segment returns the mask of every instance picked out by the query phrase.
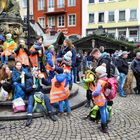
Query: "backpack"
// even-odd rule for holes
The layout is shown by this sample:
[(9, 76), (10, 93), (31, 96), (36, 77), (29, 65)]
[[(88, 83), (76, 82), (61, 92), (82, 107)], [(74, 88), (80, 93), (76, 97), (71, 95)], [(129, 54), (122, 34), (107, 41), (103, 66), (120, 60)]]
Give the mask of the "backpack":
[(117, 82), (115, 78), (113, 77), (111, 78), (107, 78), (106, 82), (107, 80), (107, 82), (104, 88), (104, 94), (107, 100), (111, 100), (115, 98), (117, 94)]
[(41, 92), (37, 92), (34, 94), (34, 98), (35, 102), (34, 105), (33, 112), (37, 112), (38, 113), (47, 111), (46, 110), (46, 108), (44, 98), (44, 94)]
[[(100, 108), (96, 105), (92, 107), (88, 116), (87, 117), (91, 120), (95, 122), (95, 120), (98, 124), (98, 120), (99, 121), (101, 117), (99, 109)], [(110, 120), (112, 116), (112, 107), (108, 106), (107, 105), (107, 110), (109, 114), (109, 116), (108, 120)]]

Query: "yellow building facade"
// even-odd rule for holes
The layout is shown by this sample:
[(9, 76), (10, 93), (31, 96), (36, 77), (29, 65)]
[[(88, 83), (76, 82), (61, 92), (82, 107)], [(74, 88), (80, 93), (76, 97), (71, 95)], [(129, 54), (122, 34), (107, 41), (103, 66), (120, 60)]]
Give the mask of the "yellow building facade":
[(140, 42), (140, 0), (89, 0), (89, 2), (87, 6), (88, 17), (88, 21), (86, 29), (86, 34), (92, 34), (94, 30), (98, 28), (100, 26), (102, 26), (105, 30), (107, 32), (116, 38), (120, 38), (122, 36), (126, 38), (130, 41)]

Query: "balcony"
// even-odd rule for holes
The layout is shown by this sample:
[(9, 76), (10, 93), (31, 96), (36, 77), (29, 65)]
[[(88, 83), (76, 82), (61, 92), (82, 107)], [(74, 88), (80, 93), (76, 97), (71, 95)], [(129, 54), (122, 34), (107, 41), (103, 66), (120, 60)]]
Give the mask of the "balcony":
[(57, 5), (55, 6), (47, 7), (47, 11), (46, 12), (47, 16), (52, 15), (65, 14), (66, 12), (66, 6), (64, 5)]

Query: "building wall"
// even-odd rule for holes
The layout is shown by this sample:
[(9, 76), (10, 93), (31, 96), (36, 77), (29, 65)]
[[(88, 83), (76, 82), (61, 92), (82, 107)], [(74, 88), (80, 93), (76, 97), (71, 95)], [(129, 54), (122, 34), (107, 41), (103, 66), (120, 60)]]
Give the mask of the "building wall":
[[(45, 0), (45, 6), (44, 10), (40, 11), (38, 11), (38, 7), (37, 6), (38, 0), (34, 0), (34, 19), (37, 23), (39, 17), (44, 17), (45, 19), (45, 24), (47, 27), (48, 23), (48, 17), (53, 16), (55, 17), (55, 29), (56, 31), (60, 31), (64, 32), (64, 34), (68, 36), (71, 35), (76, 34), (81, 35), (82, 33), (82, 0), (76, 0), (76, 6), (70, 7), (68, 7), (68, 0), (65, 0), (66, 10), (65, 8), (66, 12), (67, 13), (60, 14), (62, 13), (58, 14), (54, 13), (51, 15), (46, 16), (48, 15), (46, 14), (48, 5), (48, 0)], [(68, 26), (68, 15), (71, 14), (76, 14), (76, 26)], [(64, 15), (65, 17), (65, 25), (64, 27), (60, 27), (56, 26), (58, 25), (58, 16), (61, 16), (59, 15)], [(58, 4), (57, 3), (57, 0), (55, 0), (55, 8)]]
[[(103, 1), (105, 2), (99, 3), (99, 0), (95, 0), (95, 3), (91, 4), (88, 4), (88, 11), (87, 9), (88, 18), (87, 23), (88, 21), (87, 29), (86, 27), (87, 30), (96, 29), (100, 26), (101, 26), (106, 29), (109, 33), (114, 32), (115, 32), (115, 37), (118, 38), (119, 36), (119, 31), (126, 31), (126, 38), (127, 38), (131, 41), (135, 40), (138, 41), (139, 41), (140, 36), (139, 38), (140, 32), (139, 34), (140, 18), (140, 1), (138, 0), (117, 0), (111, 1), (107, 0)], [(130, 20), (130, 10), (133, 10), (131, 9), (136, 9), (137, 11), (137, 19), (135, 20)], [(119, 11), (121, 10), (125, 10), (125, 19), (124, 21), (120, 21), (119, 18)], [(109, 16), (108, 16), (110, 11), (114, 11), (115, 18), (113, 22), (110, 22), (109, 20)], [(130, 30), (138, 30), (137, 37), (133, 37), (129, 35)], [(99, 22), (99, 14), (100, 12), (104, 12), (104, 22)], [(94, 23), (89, 23), (89, 15), (90, 13), (94, 13)], [(99, 10), (100, 9), (102, 10)]]

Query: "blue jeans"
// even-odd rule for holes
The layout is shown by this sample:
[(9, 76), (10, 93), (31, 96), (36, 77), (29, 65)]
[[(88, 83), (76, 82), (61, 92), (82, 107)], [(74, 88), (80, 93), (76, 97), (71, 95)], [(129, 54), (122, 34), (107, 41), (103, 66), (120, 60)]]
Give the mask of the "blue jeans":
[[(34, 103), (34, 94), (31, 93), (28, 99), (28, 106), (27, 110), (28, 116), (29, 114), (32, 115), (32, 114)], [(46, 107), (48, 111), (48, 112), (52, 112), (52, 109), (49, 98), (44, 94), (44, 99)]]
[(5, 62), (7, 65), (8, 61), (8, 56), (2, 55), (1, 56), (1, 61), (4, 65)]
[[(70, 104), (68, 99), (64, 100), (66, 108), (66, 110), (69, 114), (71, 111)], [(63, 101), (60, 101), (59, 104), (59, 112), (63, 113), (64, 112)]]
[(72, 74), (74, 78), (73, 80), (75, 84), (77, 81), (77, 67), (72, 67)]
[(101, 118), (101, 122), (102, 124), (106, 124), (108, 120), (108, 115), (107, 104), (104, 105), (106, 106), (100, 107), (99, 107)]
[(124, 73), (120, 73), (119, 87), (118, 89), (119, 91), (120, 96), (126, 95), (125, 94), (124, 89), (123, 89), (126, 79), (126, 75)]
[(25, 86), (24, 84), (20, 84), (20, 83), (15, 82), (13, 83), (14, 93), (14, 97), (12, 98), (16, 99), (20, 97), (23, 99), (25, 98), (25, 94), (24, 90)]

